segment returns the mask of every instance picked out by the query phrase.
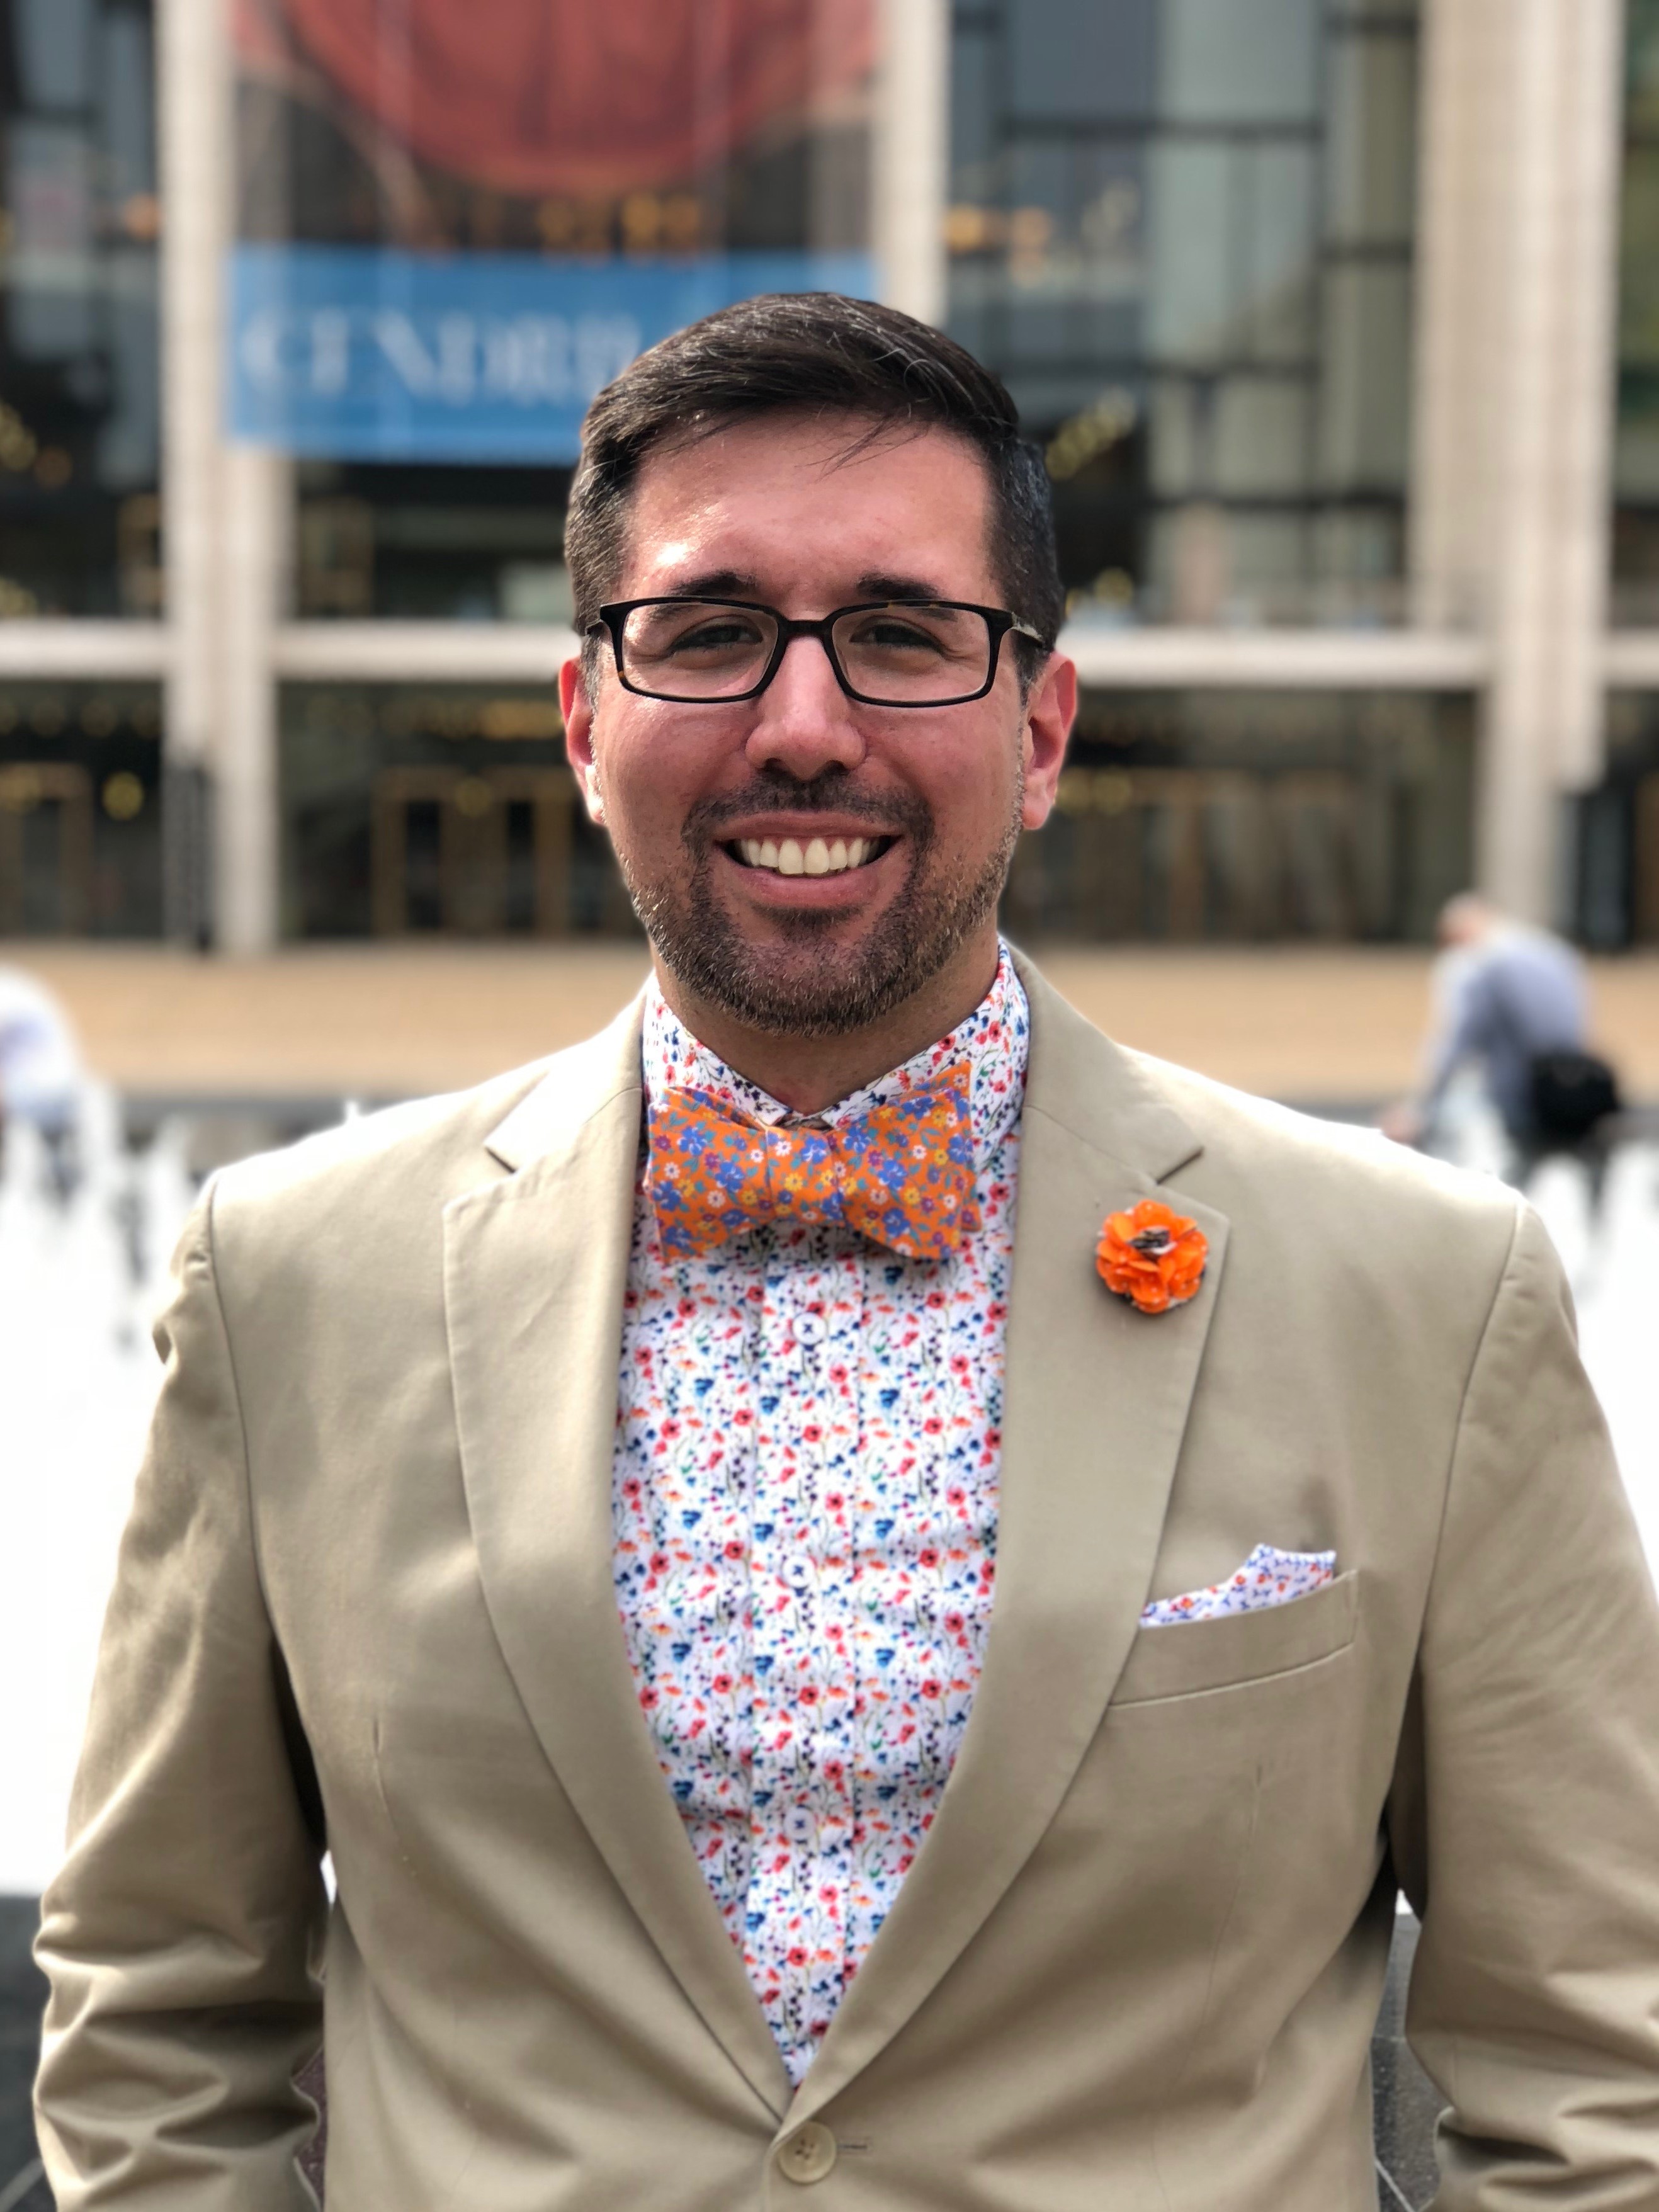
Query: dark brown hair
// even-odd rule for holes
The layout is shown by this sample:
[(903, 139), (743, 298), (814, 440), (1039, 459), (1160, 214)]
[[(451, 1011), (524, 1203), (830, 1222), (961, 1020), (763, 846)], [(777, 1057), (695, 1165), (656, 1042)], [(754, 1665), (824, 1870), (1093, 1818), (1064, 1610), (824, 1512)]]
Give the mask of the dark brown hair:
[[(629, 498), (644, 457), (663, 441), (704, 436), (738, 419), (784, 410), (846, 415), (868, 422), (874, 434), (936, 426), (954, 431), (979, 450), (990, 483), (990, 556), (1005, 602), (1053, 644), (1064, 612), (1048, 477), (1038, 450), (1020, 435), (1015, 405), (1001, 381), (949, 337), (897, 310), (830, 293), (755, 296), (683, 328), (641, 355), (595, 398), (583, 424), (582, 452), (570, 493), (564, 541), (578, 629), (582, 634), (614, 590), (625, 561)], [(1016, 639), (1026, 681), (1044, 657), (1042, 647)]]

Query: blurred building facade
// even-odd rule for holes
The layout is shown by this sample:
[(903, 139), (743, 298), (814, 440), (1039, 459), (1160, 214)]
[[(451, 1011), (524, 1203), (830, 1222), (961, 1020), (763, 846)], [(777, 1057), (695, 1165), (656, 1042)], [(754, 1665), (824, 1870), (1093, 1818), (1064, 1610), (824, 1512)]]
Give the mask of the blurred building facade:
[(1659, 939), (1659, 0), (142, 0), (0, 1), (0, 930), (179, 936), (246, 952), (294, 938), (618, 933), (632, 927), (606, 854), (574, 807), (550, 677), (570, 645), (562, 515), (577, 422), (590, 393), (641, 344), (727, 297), (813, 284), (878, 293), (948, 327), (1005, 375), (1048, 461), (1085, 706), (1057, 817), (1019, 851), (1008, 909), (1017, 931), (1097, 939), (1421, 939), (1441, 899), (1469, 881), (1601, 946)]

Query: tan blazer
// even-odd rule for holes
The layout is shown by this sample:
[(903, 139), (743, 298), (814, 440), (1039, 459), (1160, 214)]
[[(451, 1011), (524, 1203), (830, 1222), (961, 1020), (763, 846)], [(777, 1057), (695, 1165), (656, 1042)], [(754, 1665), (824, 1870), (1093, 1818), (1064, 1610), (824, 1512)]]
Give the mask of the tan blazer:
[[(1659, 2204), (1659, 1635), (1651, 1590), (1545, 1236), (1508, 1194), (1124, 1053), (1025, 970), (1034, 1014), (1010, 1325), (998, 1597), (984, 1672), (958, 1765), (915, 1870), (796, 2094), (691, 1855), (637, 1710), (611, 1589), (610, 1474), (623, 1291), (641, 1119), (637, 1007), (591, 1043), (468, 1096), (392, 1111), (222, 1175), (183, 1240), (162, 1399), (120, 1560), (64, 1869), (46, 1898), (40, 1954), (53, 1984), (39, 2100), (45, 2155), (62, 2211), (272, 2212), (309, 2201), (293, 2160), (312, 2114), (290, 2082), (327, 2026), (330, 2212), (778, 2212), (811, 2200), (830, 2212), (1352, 2212), (1374, 2207), (1367, 2061), (1399, 1881), (1424, 1915), (1409, 2027), (1448, 2100), (1441, 2212), (1652, 2212)], [(1150, 1319), (1105, 1295), (1091, 1254), (1104, 1212), (1158, 1190), (1203, 1225), (1212, 1258), (1194, 1304)], [(1141, 1632), (1146, 1601), (1218, 1578), (1259, 1543), (1338, 1553), (1335, 1583), (1282, 1609)], [(328, 1911), (318, 1865), (325, 1826), (339, 1895)]]

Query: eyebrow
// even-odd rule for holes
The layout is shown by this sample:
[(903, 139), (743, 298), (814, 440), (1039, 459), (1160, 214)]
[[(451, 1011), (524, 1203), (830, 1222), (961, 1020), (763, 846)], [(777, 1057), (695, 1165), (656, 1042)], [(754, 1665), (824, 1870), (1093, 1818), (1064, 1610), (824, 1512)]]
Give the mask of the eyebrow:
[(926, 601), (948, 599), (951, 595), (934, 580), (913, 576), (867, 571), (859, 578), (857, 589), (862, 596), (878, 600)]
[[(918, 576), (868, 571), (859, 577), (855, 588), (859, 599), (877, 601), (928, 601), (946, 599), (950, 596), (936, 581)], [(678, 580), (664, 596), (677, 599), (757, 597), (761, 587), (754, 573), (720, 568)]]
[(759, 591), (758, 579), (752, 574), (724, 568), (698, 574), (677, 581), (663, 596), (672, 598), (729, 598), (742, 594), (757, 597)]

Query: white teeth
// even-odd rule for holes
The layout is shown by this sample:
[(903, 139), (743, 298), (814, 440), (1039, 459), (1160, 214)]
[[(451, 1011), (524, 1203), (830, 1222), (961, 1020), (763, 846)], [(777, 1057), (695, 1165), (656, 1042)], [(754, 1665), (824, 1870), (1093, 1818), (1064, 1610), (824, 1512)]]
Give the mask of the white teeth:
[(861, 838), (827, 842), (815, 837), (804, 847), (797, 840), (744, 839), (738, 841), (738, 848), (748, 866), (774, 871), (787, 876), (817, 876), (842, 872), (864, 866), (875, 852), (878, 840)]

